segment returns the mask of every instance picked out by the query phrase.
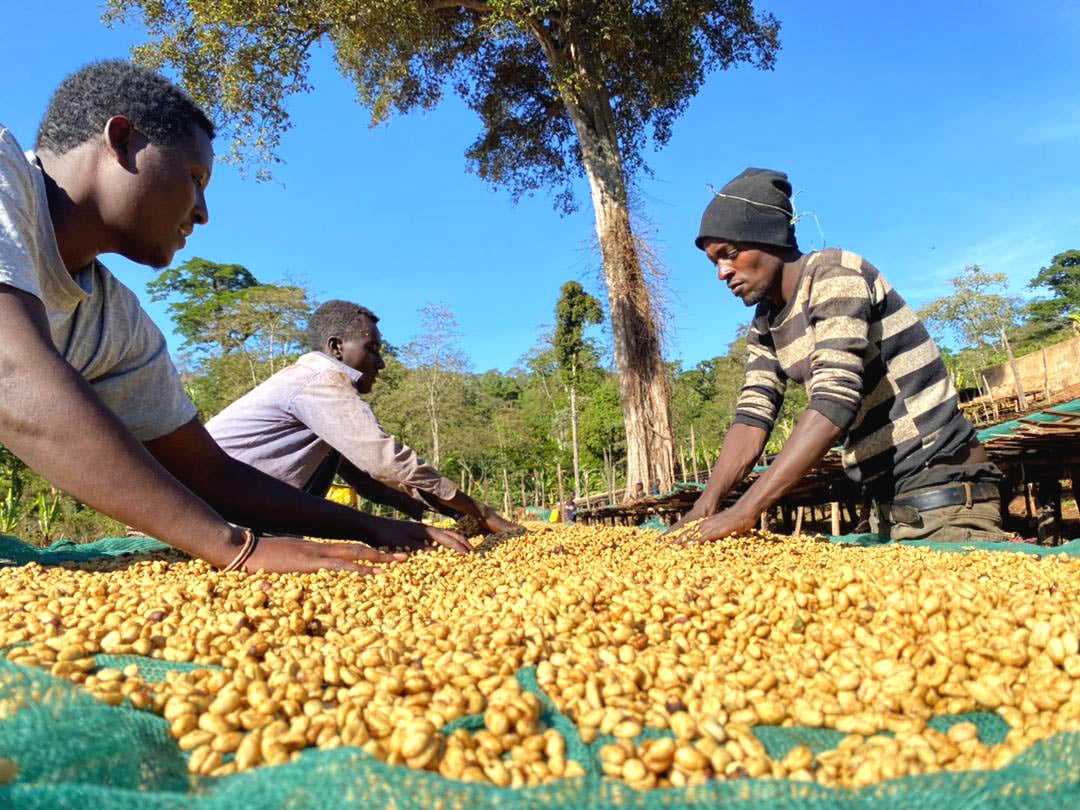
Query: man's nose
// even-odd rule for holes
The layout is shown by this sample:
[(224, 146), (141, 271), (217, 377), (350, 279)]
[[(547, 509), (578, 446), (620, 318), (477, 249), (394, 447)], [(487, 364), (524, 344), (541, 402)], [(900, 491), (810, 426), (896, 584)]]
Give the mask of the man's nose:
[(200, 192), (193, 211), (193, 220), (197, 223), (203, 225), (208, 224), (209, 217), (208, 208), (204, 194)]
[(734, 269), (730, 262), (724, 261), (718, 261), (716, 265), (717, 269), (717, 276), (720, 281), (725, 281), (733, 275)]

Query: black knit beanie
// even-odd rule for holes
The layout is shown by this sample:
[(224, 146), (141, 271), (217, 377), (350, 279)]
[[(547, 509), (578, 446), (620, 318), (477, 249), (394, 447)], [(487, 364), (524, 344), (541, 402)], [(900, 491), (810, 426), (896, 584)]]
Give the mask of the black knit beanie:
[(705, 240), (709, 238), (732, 242), (755, 243), (786, 248), (796, 248), (795, 228), (792, 220), (791, 185), (785, 173), (759, 168), (747, 168), (722, 188), (708, 205), (702, 217), (699, 234), (694, 244), (701, 250)]

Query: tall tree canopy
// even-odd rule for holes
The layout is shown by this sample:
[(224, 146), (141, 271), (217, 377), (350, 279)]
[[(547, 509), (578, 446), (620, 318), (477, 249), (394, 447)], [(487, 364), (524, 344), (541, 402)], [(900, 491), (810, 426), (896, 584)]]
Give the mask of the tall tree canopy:
[(326, 0), (288, 4), (256, 0), (109, 0), (106, 18), (113, 22), (140, 11), (151, 40), (136, 50), (137, 58), (153, 66), (174, 65), (194, 98), (235, 128), (237, 153), (271, 162), (289, 119), (285, 104), (290, 94), (311, 89), (307, 77), (310, 49), (324, 38), (332, 43), (338, 67), (357, 87), (359, 101), (370, 109), (375, 123), (393, 113), (434, 106), (451, 86), (480, 117), (483, 129), (466, 153), (470, 168), (491, 183), (508, 187), (514, 196), (550, 188), (561, 210), (574, 206), (573, 181), (583, 174), (588, 178), (604, 269), (628, 449), (628, 473), (637, 480), (660, 479), (663, 488), (672, 484), (673, 445), (668, 408), (668, 382), (637, 240), (631, 227), (628, 189), (636, 172), (645, 168), (643, 153), (649, 140), (659, 147), (669, 140), (673, 124), (710, 71), (744, 63), (770, 69), (778, 47), (779, 24), (772, 15), (754, 13), (752, 0)]
[(1005, 273), (988, 273), (978, 265), (969, 265), (949, 282), (952, 289), (952, 294), (931, 301), (920, 310), (919, 314), (931, 331), (951, 335), (970, 350), (980, 365), (986, 365), (995, 355), (995, 344), (1003, 349), (1012, 367), (1020, 410), (1026, 407), (1022, 383), (1016, 366), (1014, 353), (1007, 333), (1019, 324), (1023, 308), (1022, 298), (1006, 293), (1008, 278)]
[(261, 284), (249, 270), (240, 265), (219, 263), (195, 257), (174, 268), (167, 269), (146, 286), (153, 301), (169, 300), (168, 309), (190, 355), (197, 380), (189, 380), (189, 391), (203, 415), (211, 415), (285, 366), (304, 350), (306, 323), (312, 310), (307, 291), (296, 285)]
[(1080, 327), (1080, 250), (1069, 250), (1053, 256), (1050, 266), (1042, 268), (1028, 284), (1029, 288), (1050, 290), (1053, 295), (1048, 299), (1038, 299), (1029, 303), (1029, 313), (1034, 320), (1047, 321), (1070, 319)]
[(961, 273), (949, 280), (951, 293), (928, 303), (918, 312), (928, 326), (938, 337), (949, 336), (964, 346), (984, 351), (983, 363), (993, 356), (996, 347), (1001, 345), (1003, 333), (1017, 324), (1022, 310), (1022, 299), (1006, 292), (1007, 276), (1003, 273), (988, 273), (978, 265), (967, 265)]

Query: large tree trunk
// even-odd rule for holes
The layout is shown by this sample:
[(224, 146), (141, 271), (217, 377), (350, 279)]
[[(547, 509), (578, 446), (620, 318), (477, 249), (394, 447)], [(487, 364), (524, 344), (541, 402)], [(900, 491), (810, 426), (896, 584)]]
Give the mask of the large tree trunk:
[[(663, 491), (671, 491), (674, 477), (674, 445), (669, 416), (669, 384), (661, 356), (660, 338), (630, 221), (627, 189), (610, 100), (604, 89), (588, 81), (588, 66), (575, 65), (586, 81), (573, 98), (563, 95), (579, 140), (583, 163), (589, 180), (610, 311), (614, 349), (627, 442), (627, 494), (639, 480), (647, 489), (655, 478)], [(572, 55), (575, 62), (584, 57), (584, 49)]]

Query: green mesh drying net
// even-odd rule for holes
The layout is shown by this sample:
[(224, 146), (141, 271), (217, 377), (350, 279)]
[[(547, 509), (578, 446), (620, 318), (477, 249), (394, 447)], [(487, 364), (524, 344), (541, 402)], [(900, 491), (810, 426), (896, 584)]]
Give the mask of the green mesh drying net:
[[(522, 686), (538, 695), (544, 707), (541, 721), (561, 732), (567, 741), (567, 757), (584, 765), (586, 776), (543, 786), (513, 790), (448, 780), (436, 774), (387, 765), (357, 749), (308, 750), (295, 762), (218, 778), (192, 777), (165, 720), (148, 712), (106, 705), (75, 686), (43, 671), (0, 660), (0, 755), (18, 763), (17, 780), (0, 788), (0, 808), (229, 808), (433, 808), (473, 810), (484, 808), (667, 808), (731, 806), (741, 808), (980, 808), (984, 807), (1065, 808), (1080, 806), (1080, 733), (1061, 733), (1034, 745), (1001, 770), (940, 773), (902, 778), (859, 789), (830, 788), (785, 780), (715, 781), (693, 788), (638, 791), (601, 775), (599, 749), (612, 739), (605, 736), (586, 746), (570, 719), (560, 714), (537, 686), (532, 668), (517, 674)], [(19, 565), (34, 560), (44, 565), (162, 548), (153, 540), (109, 539), (90, 545), (57, 544), (45, 550), (34, 549), (11, 538), (0, 537), (0, 558)], [(831, 729), (760, 727), (754, 731), (772, 757), (781, 757), (796, 745), (803, 744), (818, 752), (834, 748), (843, 735)], [(958, 721), (974, 722), (984, 743), (1002, 741), (1008, 728), (996, 714), (980, 713), (934, 719), (930, 724), (942, 731)], [(162, 679), (166, 669), (192, 666), (136, 657), (97, 656), (99, 666), (119, 666), (136, 661), (147, 680)], [(961, 552), (973, 546), (1008, 552), (1080, 554), (1080, 539), (1055, 550), (1020, 544), (941, 545), (942, 550)], [(482, 727), (480, 716), (457, 720), (445, 729)], [(882, 541), (870, 535), (832, 539), (865, 545)]]

